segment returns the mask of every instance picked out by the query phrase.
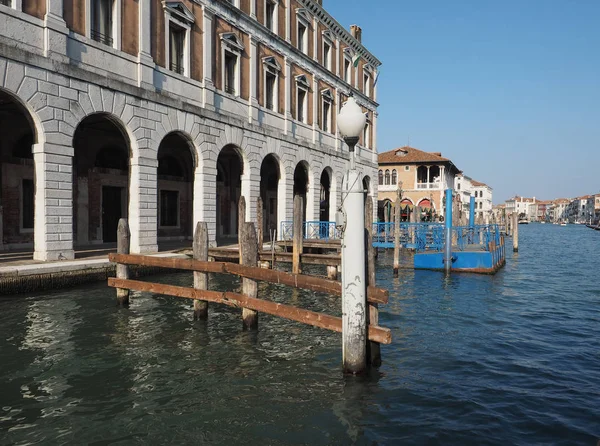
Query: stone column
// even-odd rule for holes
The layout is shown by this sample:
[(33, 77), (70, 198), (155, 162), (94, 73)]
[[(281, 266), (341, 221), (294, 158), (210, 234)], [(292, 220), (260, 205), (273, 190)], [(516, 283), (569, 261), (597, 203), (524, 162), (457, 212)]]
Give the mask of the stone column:
[(63, 62), (68, 63), (67, 52), (67, 35), (69, 31), (63, 18), (63, 0), (46, 0), (46, 13), (44, 17), (44, 56), (49, 57), (51, 56)]
[(312, 137), (313, 143), (320, 142), (318, 137), (319, 135), (319, 120), (318, 118), (319, 114), (318, 112), (319, 110), (320, 94), (318, 86), (318, 80), (316, 76), (313, 76), (313, 105), (312, 103), (313, 111), (313, 120), (312, 127), (313, 139)]
[(150, 253), (158, 251), (157, 240), (157, 225), (158, 219), (157, 196), (157, 174), (158, 160), (143, 157), (131, 158), (130, 177), (129, 206), (128, 214), (130, 223), (131, 239), (130, 241), (131, 245), (130, 250), (132, 254)]
[(292, 81), (291, 76), (291, 65), (287, 57), (284, 56), (285, 70), (285, 118), (285, 123), (284, 134), (288, 134), (291, 129), (291, 85)]
[(285, 0), (285, 28), (286, 32), (285, 35), (285, 39), (287, 42), (291, 42), (291, 13), (292, 9), (291, 4), (291, 0)]
[(203, 94), (203, 107), (211, 109), (214, 109), (214, 97), (213, 64), (212, 49), (214, 44), (213, 39), (213, 24), (214, 12), (205, 5), (203, 7), (203, 60), (203, 81), (204, 85)]
[(35, 170), (35, 212), (34, 235), (34, 260), (45, 261), (65, 260), (74, 258), (73, 242), (73, 201), (72, 172), (73, 148), (59, 145), (38, 143), (33, 145), (33, 151)]
[(151, 0), (140, 0), (138, 3), (138, 19), (139, 23), (138, 34), (138, 86), (142, 87), (151, 88), (154, 82), (153, 76), (154, 62), (151, 53), (151, 26), (152, 22), (151, 13)]
[(251, 124), (258, 121), (258, 103), (257, 96), (258, 74), (258, 61), (257, 40), (252, 38), (252, 35), (249, 36), (250, 46), (250, 73), (248, 81), (249, 85), (248, 123)]

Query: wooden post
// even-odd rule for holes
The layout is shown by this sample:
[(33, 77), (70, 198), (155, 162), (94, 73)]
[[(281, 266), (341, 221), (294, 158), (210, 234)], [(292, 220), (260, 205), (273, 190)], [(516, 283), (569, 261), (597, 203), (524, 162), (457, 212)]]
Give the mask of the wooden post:
[(518, 252), (519, 244), (518, 238), (519, 238), (518, 217), (518, 213), (514, 212), (512, 216), (513, 230), (512, 228), (513, 234), (513, 252)]
[[(245, 197), (241, 195), (239, 200), (238, 207), (238, 241), (239, 241), (241, 241), (244, 228), (245, 219), (246, 211), (246, 204)], [(240, 246), (241, 246), (241, 242), (240, 242)]]
[(303, 250), (303, 198), (299, 194), (294, 197), (293, 220), (293, 244), (292, 267), (292, 272), (295, 274), (301, 274), (301, 257)]
[[(130, 232), (127, 219), (121, 218), (119, 221), (117, 231), (117, 254), (130, 254)], [(117, 288), (117, 300), (119, 305), (125, 306), (129, 306), (129, 298), (130, 290), (121, 288)], [(129, 266), (122, 264), (117, 264), (116, 269), (116, 277), (119, 279), (129, 279)]]
[(3, 249), (3, 209), (1, 201), (0, 203), (0, 251), (4, 250)]
[(327, 278), (331, 280), (337, 280), (338, 273), (338, 269), (337, 265), (328, 265), (327, 268)]
[[(208, 250), (209, 246), (208, 237), (208, 228), (206, 222), (198, 222), (195, 230), (193, 242), (193, 260), (208, 261)], [(208, 318), (208, 302), (201, 300), (194, 300), (194, 320), (204, 320)], [(195, 271), (193, 274), (194, 280), (194, 288), (197, 289), (204, 290), (208, 289), (208, 275), (205, 273)]]
[(400, 199), (401, 198), (397, 197), (394, 208), (395, 212), (394, 221), (394, 248), (393, 273), (394, 277), (398, 277), (399, 267), (400, 245), (400, 222), (401, 218), (400, 213), (401, 213), (400, 206)]
[[(375, 279), (376, 275), (375, 268), (375, 250), (373, 246), (372, 239), (373, 225), (371, 221), (373, 213), (373, 198), (367, 196), (365, 208), (365, 242), (366, 264), (367, 268), (366, 275), (367, 286), (375, 286)], [(367, 359), (372, 366), (379, 367), (381, 364), (381, 358), (380, 343), (369, 341), (367, 345)], [(378, 326), (378, 304), (374, 303), (369, 303), (368, 308), (368, 325)]]
[(256, 214), (257, 216), (256, 221), (257, 219), (256, 227), (258, 243), (259, 248), (259, 252), (262, 252), (263, 248), (264, 240), (264, 230), (263, 201), (259, 194), (257, 201), (257, 205)]
[[(244, 247), (242, 250), (243, 255), (241, 262), (243, 265), (256, 267), (258, 259), (258, 242), (255, 228), (253, 223), (247, 222), (245, 225), (242, 235), (241, 243)], [(243, 329), (258, 329), (258, 313), (255, 311), (243, 307), (242, 311)], [(252, 298), (256, 298), (258, 289), (256, 280), (253, 280), (244, 278), (242, 282), (242, 294)]]

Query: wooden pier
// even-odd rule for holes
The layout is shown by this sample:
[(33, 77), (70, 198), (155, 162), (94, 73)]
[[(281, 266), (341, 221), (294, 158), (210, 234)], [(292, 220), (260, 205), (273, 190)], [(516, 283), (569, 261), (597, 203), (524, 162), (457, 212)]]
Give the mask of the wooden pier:
[[(198, 223), (194, 237), (193, 258), (165, 258), (130, 254), (124, 244), (128, 234), (126, 220), (122, 219), (119, 225), (119, 249), (117, 254), (109, 254), (109, 261), (117, 263), (117, 278), (108, 278), (108, 285), (117, 289), (117, 300), (122, 306), (129, 303), (130, 290), (142, 291), (194, 300), (193, 314), (195, 319), (207, 319), (209, 312), (209, 303), (226, 305), (242, 309), (241, 319), (243, 328), (253, 330), (258, 328), (258, 313), (265, 313), (313, 326), (342, 333), (342, 318), (286, 304), (270, 301), (268, 296), (259, 296), (257, 282), (259, 281), (319, 292), (340, 298), (343, 294), (342, 283), (332, 279), (301, 274), (301, 265), (305, 263), (325, 265), (336, 270), (341, 261), (340, 254), (309, 254), (303, 252), (302, 240), (294, 240), (292, 253), (258, 251), (259, 243), (254, 223), (240, 221), (240, 241), (237, 252), (230, 249), (208, 249), (208, 234), (205, 223)], [(375, 272), (374, 251), (369, 230), (373, 226), (366, 222), (366, 250), (365, 267), (367, 272), (366, 287), (366, 322), (367, 362), (374, 366), (381, 365), (380, 344), (390, 344), (392, 340), (391, 331), (378, 325), (378, 306), (388, 302), (388, 290), (375, 287)], [(194, 287), (187, 287), (133, 280), (128, 277), (129, 266), (160, 268), (194, 272)], [(236, 293), (228, 291), (208, 290), (206, 275), (210, 273), (232, 275), (242, 278), (242, 293)], [(271, 266), (276, 262), (292, 262), (292, 273), (259, 267), (260, 260)], [(372, 210), (372, 202), (367, 201), (367, 210)], [(301, 212), (302, 207), (295, 204), (295, 211)], [(299, 220), (297, 234), (302, 234)]]

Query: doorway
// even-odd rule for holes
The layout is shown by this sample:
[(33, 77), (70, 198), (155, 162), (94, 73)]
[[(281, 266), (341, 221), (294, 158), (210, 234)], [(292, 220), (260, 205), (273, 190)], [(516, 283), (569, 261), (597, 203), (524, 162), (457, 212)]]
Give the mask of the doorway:
[(119, 220), (122, 216), (122, 197), (124, 192), (124, 188), (111, 186), (102, 186), (102, 219), (103, 241), (105, 243), (117, 241), (117, 229)]

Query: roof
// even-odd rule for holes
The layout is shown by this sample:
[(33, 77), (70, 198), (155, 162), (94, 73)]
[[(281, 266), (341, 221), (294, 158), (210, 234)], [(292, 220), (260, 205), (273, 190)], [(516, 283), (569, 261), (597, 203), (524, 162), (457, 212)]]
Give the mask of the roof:
[(471, 180), (472, 185), (475, 187), (488, 187), (487, 184), (474, 180)]
[(554, 202), (556, 204), (566, 204), (570, 203), (570, 200), (565, 198), (558, 198), (560, 199), (555, 199)]
[(381, 165), (389, 164), (402, 165), (407, 164), (430, 163), (450, 164), (453, 167), (458, 171), (460, 170), (454, 165), (450, 159), (441, 156), (441, 152), (426, 152), (409, 146), (405, 146), (381, 153), (378, 156), (378, 163)]

